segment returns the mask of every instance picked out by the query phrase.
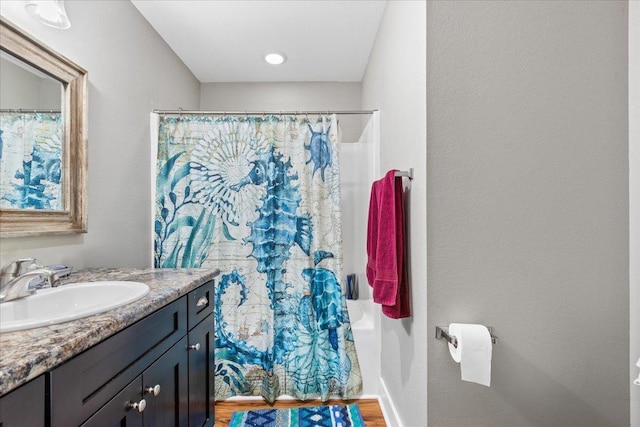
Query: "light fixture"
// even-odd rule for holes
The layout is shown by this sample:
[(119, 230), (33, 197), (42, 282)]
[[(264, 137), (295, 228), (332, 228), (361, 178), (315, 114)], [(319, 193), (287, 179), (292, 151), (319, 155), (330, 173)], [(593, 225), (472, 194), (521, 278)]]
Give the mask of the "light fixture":
[(268, 63), (272, 65), (279, 65), (285, 63), (287, 60), (286, 54), (274, 52), (276, 53), (269, 53), (264, 56), (264, 60)]
[(26, 12), (32, 17), (44, 24), (55, 28), (64, 29), (70, 28), (71, 24), (64, 7), (64, 0), (29, 0), (25, 6)]

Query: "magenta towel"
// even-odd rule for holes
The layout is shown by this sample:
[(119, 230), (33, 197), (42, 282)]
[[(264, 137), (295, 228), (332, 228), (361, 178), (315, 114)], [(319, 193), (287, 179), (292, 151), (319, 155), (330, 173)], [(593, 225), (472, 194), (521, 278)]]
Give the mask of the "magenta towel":
[(404, 195), (401, 177), (395, 178), (395, 170), (389, 170), (381, 180), (375, 181), (372, 185), (369, 210), (367, 237), (367, 249), (368, 259), (366, 273), (369, 284), (372, 286), (374, 302), (381, 304), (383, 313), (390, 318), (402, 318), (410, 316), (409, 294), (405, 269)]

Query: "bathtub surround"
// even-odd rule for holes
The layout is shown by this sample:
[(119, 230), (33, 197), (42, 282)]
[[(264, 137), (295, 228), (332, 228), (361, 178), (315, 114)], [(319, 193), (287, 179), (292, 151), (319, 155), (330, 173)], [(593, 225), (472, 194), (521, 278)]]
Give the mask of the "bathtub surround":
[(340, 146), (341, 154), (341, 170), (344, 261), (345, 271), (358, 272), (358, 301), (348, 301), (348, 304), (361, 314), (361, 319), (356, 322), (352, 320), (352, 328), (362, 375), (364, 397), (378, 395), (381, 368), (380, 355), (380, 309), (373, 303), (371, 289), (368, 285), (365, 273), (367, 258), (362, 248), (366, 248), (366, 222), (371, 182), (377, 178), (378, 171), (377, 158), (379, 151), (380, 113), (376, 112), (369, 117), (362, 117), (366, 124), (357, 141), (344, 140)]
[(379, 309), (373, 304), (371, 300), (348, 300), (347, 302), (353, 335), (358, 357), (362, 378), (363, 387), (361, 396), (358, 398), (376, 398), (379, 394), (380, 368), (380, 339), (379, 326), (380, 318)]

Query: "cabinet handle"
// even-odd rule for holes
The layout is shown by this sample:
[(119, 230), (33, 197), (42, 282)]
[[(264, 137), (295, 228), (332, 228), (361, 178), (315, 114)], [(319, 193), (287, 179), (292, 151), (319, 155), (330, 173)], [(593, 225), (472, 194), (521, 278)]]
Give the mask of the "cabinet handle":
[(199, 298), (196, 304), (196, 307), (202, 307), (207, 305), (208, 304), (208, 300), (206, 296), (203, 296)]
[(192, 350), (199, 351), (200, 347), (200, 343), (195, 343), (197, 344), (191, 345), (188, 346), (188, 350)]
[(145, 393), (150, 394), (151, 394), (154, 396), (158, 396), (160, 392), (161, 388), (161, 387), (158, 383), (156, 386), (150, 387), (145, 388)]
[(128, 408), (137, 410), (141, 413), (145, 410), (146, 406), (146, 399), (142, 399), (138, 402), (129, 402), (127, 405)]

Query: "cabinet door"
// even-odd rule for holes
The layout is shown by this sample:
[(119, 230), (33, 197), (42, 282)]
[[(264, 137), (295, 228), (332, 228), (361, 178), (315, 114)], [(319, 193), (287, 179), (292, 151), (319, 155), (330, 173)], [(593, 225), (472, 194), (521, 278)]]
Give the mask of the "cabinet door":
[(142, 427), (143, 411), (145, 410), (146, 402), (141, 396), (141, 389), (142, 381), (140, 375), (85, 422), (81, 427)]
[(213, 409), (214, 403), (213, 398), (214, 394), (213, 383), (213, 346), (214, 342), (213, 337), (213, 315), (209, 315), (200, 323), (188, 333), (189, 345), (189, 427), (213, 426), (214, 419), (213, 414)]
[(23, 426), (36, 427), (45, 426), (45, 391), (44, 376), (40, 376), (4, 396), (0, 398), (0, 427), (19, 427)]
[(188, 426), (188, 382), (187, 349), (187, 337), (185, 336), (168, 351), (148, 368), (143, 374), (143, 392), (146, 403), (146, 408), (143, 413), (144, 425), (148, 427), (159, 427)]
[(112, 336), (54, 369), (51, 373), (51, 427), (66, 427), (79, 425), (109, 402), (113, 396), (142, 374), (151, 364), (165, 353), (187, 333), (187, 304), (185, 296), (171, 303)]

